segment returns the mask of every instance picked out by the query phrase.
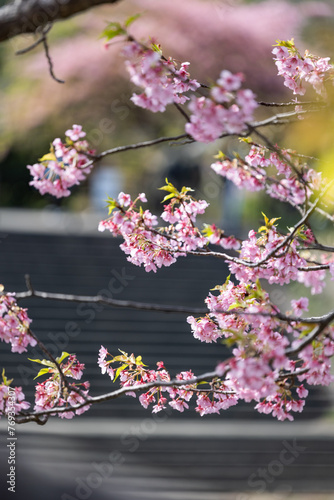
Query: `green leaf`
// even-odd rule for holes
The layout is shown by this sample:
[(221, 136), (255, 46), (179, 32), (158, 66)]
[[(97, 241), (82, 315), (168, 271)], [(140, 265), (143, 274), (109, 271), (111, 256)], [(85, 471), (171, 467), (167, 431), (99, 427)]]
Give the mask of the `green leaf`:
[(44, 360), (34, 359), (28, 358), (30, 361), (45, 365), (50, 367), (55, 368), (54, 362), (53, 364), (51, 361), (43, 359)]
[(56, 359), (56, 360), (58, 363), (59, 364), (66, 358), (69, 356), (70, 356), (70, 354), (66, 352), (62, 352), (61, 356), (57, 358)]
[(289, 49), (295, 49), (294, 38), (291, 38), (291, 40), (283, 41), (285, 40), (276, 40), (276, 44), (272, 45), (275, 46), (280, 46), (285, 47)]
[(230, 348), (231, 347), (236, 343), (236, 341), (233, 337), (229, 337), (227, 338), (222, 340), (222, 343), (226, 345), (226, 346)]
[(192, 192), (195, 190), (193, 189), (192, 188), (183, 186), (181, 190), (181, 194), (185, 194), (190, 191)]
[(135, 361), (137, 366), (148, 366), (144, 364), (142, 360), (142, 356), (140, 355), (136, 357)]
[(214, 155), (214, 158), (220, 160), (225, 159), (226, 155), (221, 151), (219, 151), (217, 155)]
[(127, 34), (126, 30), (123, 28), (119, 22), (110, 22), (107, 26), (103, 31), (100, 37), (101, 38), (106, 38), (107, 42), (114, 38), (118, 36), (125, 35)]
[(239, 142), (244, 142), (248, 144), (251, 144), (253, 142), (251, 137), (249, 136), (247, 137), (239, 137)]
[(204, 227), (201, 232), (206, 237), (208, 237), (214, 234), (214, 230), (213, 230), (211, 225), (204, 223), (203, 225)]
[(166, 185), (159, 188), (157, 189), (162, 190), (164, 190), (172, 193), (176, 193), (179, 194), (179, 192), (173, 184), (169, 182), (167, 178), (165, 179)]
[(122, 371), (128, 367), (128, 364), (125, 364), (123, 365), (118, 368), (117, 369), (115, 374), (114, 381), (116, 381), (116, 380)]
[(125, 353), (127, 352), (120, 350), (122, 349), (118, 349), (120, 353), (121, 352), (124, 356), (128, 357), (128, 353)]
[(262, 287), (258, 278), (257, 278), (255, 283), (256, 287), (254, 291), (253, 292), (252, 297), (259, 299), (261, 299), (261, 300), (265, 298), (265, 292), (264, 292)]
[(141, 17), (142, 14), (139, 13), (134, 15), (126, 19), (125, 24), (126, 27), (128, 27), (135, 21), (140, 17)]
[(175, 194), (173, 193), (170, 194), (165, 196), (164, 199), (160, 202), (163, 203), (169, 199), (171, 199), (175, 197)]
[(265, 221), (265, 225), (268, 226), (269, 221), (268, 217), (263, 213), (265, 212), (261, 212), (263, 216)]
[(40, 376), (46, 374), (46, 373), (50, 373), (50, 369), (48, 368), (42, 368), (34, 378), (34, 380)]
[(38, 160), (42, 162), (47, 161), (57, 161), (57, 159), (54, 153), (51, 152), (46, 154), (42, 157)]
[(103, 200), (107, 203), (106, 206), (107, 208), (108, 206), (108, 215), (110, 215), (114, 209), (118, 207), (118, 204), (116, 200), (108, 196), (107, 200)]
[(10, 386), (13, 380), (14, 379), (7, 379), (7, 377), (5, 375), (5, 369), (3, 368), (2, 372), (2, 376), (3, 382), (5, 386)]
[(162, 50), (160, 45), (153, 42), (151, 45), (151, 49), (155, 52), (160, 53), (158, 54), (162, 55)]
[(258, 231), (261, 232), (261, 231), (265, 231), (275, 225), (275, 222), (281, 219), (280, 217), (276, 218), (273, 218), (269, 220), (267, 216), (262, 212), (261, 212), (264, 218), (265, 222), (265, 226), (261, 226)]
[(235, 302), (229, 306), (228, 311), (229, 311), (236, 308), (243, 307), (244, 307), (241, 302), (237, 301)]

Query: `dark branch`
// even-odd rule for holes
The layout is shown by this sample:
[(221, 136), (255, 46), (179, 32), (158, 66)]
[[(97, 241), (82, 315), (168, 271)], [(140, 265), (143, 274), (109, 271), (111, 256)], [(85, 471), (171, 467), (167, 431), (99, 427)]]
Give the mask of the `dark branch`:
[[(50, 24), (42, 28), (42, 35), (35, 42), (23, 49), (19, 50), (15, 52), (15, 55), (21, 55), (31, 51), (32, 50), (40, 44), (43, 43), (44, 40), (47, 34), (51, 29), (52, 28), (52, 24)], [(36, 30), (36, 32), (39, 32), (41, 30)]]
[(96, 6), (104, 4), (113, 4), (120, 0), (20, 0), (0, 8), (0, 42), (6, 40), (10, 39), (18, 35), (30, 33), (35, 33), (38, 28), (43, 27), (49, 23), (59, 20), (65, 19)]
[(65, 83), (65, 81), (60, 79), (55, 76), (53, 68), (53, 64), (49, 51), (49, 47), (47, 41), (46, 35), (44, 35), (42, 41), (45, 53), (46, 58), (48, 63), (49, 69), (50, 74), (53, 79), (58, 83)]
[[(111, 299), (100, 295), (91, 296), (57, 293), (34, 290), (30, 280), (30, 276), (26, 274), (25, 278), (28, 291), (15, 293), (15, 297), (17, 301), (28, 298), (39, 298), (47, 300), (53, 300), (69, 302), (88, 303), (96, 303), (114, 307), (151, 311), (170, 313), (178, 313), (202, 315), (210, 313), (209, 308), (200, 308), (172, 305), (167, 305), (152, 303), (144, 303), (135, 301)], [(212, 315), (223, 314), (227, 315), (252, 316), (271, 317), (289, 323), (320, 324), (327, 323), (329, 317), (331, 322), (334, 317), (334, 310), (322, 316), (316, 317), (301, 318), (283, 314), (279, 311), (273, 312), (250, 312), (246, 310), (233, 310), (219, 310), (211, 311)]]
[[(155, 387), (187, 387), (202, 381), (208, 382), (218, 376), (220, 377), (225, 375), (228, 370), (227, 368), (226, 371), (222, 376), (217, 370), (210, 372), (208, 372), (188, 380), (181, 380), (175, 379), (168, 381), (156, 381), (130, 386), (122, 387), (109, 393), (93, 397), (89, 397), (82, 403), (70, 406), (55, 407), (51, 409), (24, 415), (17, 415), (16, 419), (17, 423), (25, 423), (31, 421), (37, 421), (40, 417), (72, 411), (79, 409), (91, 404), (96, 404), (115, 399), (129, 392), (144, 392)], [(206, 392), (213, 392), (213, 388), (209, 388)], [(190, 389), (190, 391), (196, 392), (196, 387)], [(226, 394), (232, 394), (234, 393), (229, 391), (223, 392)]]

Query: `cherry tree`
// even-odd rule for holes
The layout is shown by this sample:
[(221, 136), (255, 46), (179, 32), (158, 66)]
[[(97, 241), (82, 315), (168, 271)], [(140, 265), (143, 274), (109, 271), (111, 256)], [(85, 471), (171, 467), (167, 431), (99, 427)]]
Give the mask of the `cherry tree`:
[[(309, 387), (332, 384), (331, 359), (334, 354), (334, 309), (321, 316), (308, 316), (309, 299), (303, 296), (293, 298), (290, 310), (281, 310), (270, 298), (268, 287), (273, 284), (284, 287), (296, 281), (311, 289), (311, 295), (323, 294), (327, 279), (334, 279), (334, 246), (321, 243), (311, 218), (315, 213), (334, 224), (334, 178), (318, 159), (274, 143), (266, 132), (268, 127), (306, 120), (308, 116), (329, 109), (333, 91), (334, 67), (329, 58), (300, 51), (293, 40), (273, 42), (273, 61), (284, 84), (292, 93), (291, 102), (259, 102), (241, 73), (233, 74), (223, 68), (215, 83), (200, 82), (191, 76), (189, 62), (180, 63), (164, 54), (157, 41), (143, 42), (132, 37), (131, 26), (138, 16), (133, 16), (122, 24), (114, 22), (108, 25), (103, 34), (107, 46), (117, 40), (121, 43), (126, 69), (132, 82), (138, 89), (131, 98), (133, 103), (154, 113), (163, 113), (167, 106), (176, 106), (185, 129), (177, 136), (163, 137), (97, 152), (91, 147), (80, 124), (65, 131), (65, 139), (55, 138), (48, 152), (37, 163), (27, 166), (32, 176), (31, 185), (43, 195), (47, 193), (58, 198), (70, 196), (72, 187), (83, 181), (101, 158), (125, 151), (173, 142), (184, 144), (217, 142), (217, 153), (211, 166), (214, 172), (234, 183), (238, 188), (254, 192), (263, 191), (268, 196), (286, 203), (294, 210), (295, 224), (283, 230), (278, 225), (279, 218), (262, 213), (263, 223), (257, 228), (249, 228), (248, 236), (242, 240), (214, 224), (201, 225), (197, 220), (208, 209), (207, 201), (195, 198), (191, 187), (185, 186), (179, 190), (167, 179), (161, 190), (164, 194), (162, 213), (158, 216), (145, 207), (146, 195), (142, 191), (135, 197), (123, 192), (107, 200), (108, 214), (96, 229), (122, 239), (120, 246), (129, 262), (154, 273), (189, 255), (218, 258), (228, 266), (230, 274), (224, 283), (218, 283), (208, 294), (202, 311), (188, 309), (189, 334), (204, 343), (223, 342), (230, 350), (229, 357), (212, 368), (210, 373), (195, 374), (188, 369), (172, 375), (162, 360), (157, 360), (156, 367), (148, 367), (139, 353), (110, 352), (110, 346), (101, 346), (95, 357), (102, 374), (120, 385), (114, 391), (94, 397), (89, 395), (89, 381), (81, 381), (85, 368), (74, 353), (61, 352), (56, 359), (34, 333), (29, 311), (19, 306), (20, 299), (31, 297), (69, 301), (78, 300), (77, 296), (35, 290), (27, 279), (27, 292), (13, 293), (2, 289), (0, 299), (0, 340), (10, 345), (12, 352), (29, 354), (29, 348), (38, 345), (44, 357), (31, 360), (40, 366), (34, 404), (27, 403), (21, 387), (14, 387), (3, 371), (0, 387), (0, 410), (3, 415), (9, 413), (9, 399), (15, 390), (15, 418), (18, 423), (33, 421), (44, 425), (51, 416), (70, 418), (89, 410), (92, 405), (123, 396), (138, 396), (139, 404), (155, 413), (169, 407), (181, 412), (188, 410), (190, 400), (196, 401), (195, 411), (202, 416), (223, 411), (243, 400), (253, 405), (258, 412), (272, 415), (279, 420), (293, 420), (293, 412), (302, 412)], [(231, 154), (219, 150), (225, 137), (237, 137), (247, 149), (247, 155)], [(145, 309), (182, 311), (182, 307), (134, 303), (124, 305)], [(94, 301), (114, 306), (122, 301), (97, 297), (80, 297), (81, 301)], [(257, 119), (260, 108), (277, 111), (262, 119)]]

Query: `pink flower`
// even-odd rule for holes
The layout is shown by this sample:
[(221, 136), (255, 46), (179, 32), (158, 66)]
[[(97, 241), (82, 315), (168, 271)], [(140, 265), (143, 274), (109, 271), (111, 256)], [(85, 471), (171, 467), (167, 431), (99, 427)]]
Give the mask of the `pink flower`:
[(293, 309), (293, 311), (296, 316), (300, 316), (301, 315), (303, 311), (308, 311), (308, 308), (309, 302), (308, 298), (303, 297), (297, 300), (291, 300), (291, 305)]
[(140, 193), (138, 196), (139, 200), (143, 202), (147, 202), (147, 199), (145, 193)]
[(74, 125), (71, 127), (73, 128), (66, 131), (65, 134), (67, 136), (74, 142), (78, 141), (81, 137), (82, 138), (86, 136), (86, 134), (83, 130), (82, 132), (82, 126), (80, 125)]
[(28, 346), (35, 346), (37, 342), (36, 341), (31, 334), (29, 329), (31, 321), (27, 314), (27, 309), (23, 309), (17, 305), (15, 298), (12, 294), (8, 294), (2, 293), (0, 296), (0, 340), (11, 344), (11, 351), (21, 353), (26, 352)]
[(101, 369), (101, 374), (107, 373), (110, 377), (112, 381), (114, 378), (114, 371), (109, 362), (105, 359), (108, 354), (109, 354), (106, 348), (102, 346), (101, 347), (99, 351), (98, 364), (98, 365)]
[(166, 106), (174, 102), (179, 104), (183, 104), (189, 98), (183, 94), (188, 91), (196, 90), (200, 85), (196, 80), (190, 78), (188, 70), (189, 62), (183, 62), (178, 70), (175, 60), (170, 59), (167, 61), (163, 60), (158, 52), (144, 48), (135, 42), (133, 42), (131, 47), (126, 48), (125, 55), (130, 59), (125, 62), (131, 81), (136, 85), (143, 88), (144, 92), (140, 95), (134, 94), (131, 99), (136, 105), (154, 112), (165, 112)]
[(308, 396), (309, 391), (304, 387), (305, 386), (301, 384), (298, 388), (297, 386), (297, 391), (298, 395), (300, 398), (304, 398)]
[(239, 133), (247, 127), (246, 122), (253, 119), (253, 112), (258, 105), (252, 91), (248, 89), (239, 90), (243, 77), (239, 73), (234, 75), (228, 71), (224, 70), (221, 73), (216, 85), (212, 87), (210, 97), (203, 96), (198, 98), (192, 97), (189, 106), (189, 110), (191, 111), (190, 122), (186, 124), (185, 130), (189, 134), (197, 141), (206, 143), (214, 141), (224, 133)]
[(87, 154), (92, 154), (95, 152), (90, 149), (87, 141), (80, 141), (79, 138), (85, 136), (85, 133), (81, 131), (81, 126), (75, 124), (72, 130), (67, 130), (66, 134), (75, 143), (71, 144), (65, 144), (58, 138), (53, 141), (51, 148), (50, 153), (41, 158), (40, 163), (26, 166), (34, 178), (29, 184), (39, 190), (42, 195), (48, 193), (58, 198), (70, 196), (70, 188), (78, 184), (85, 179), (92, 169), (92, 165), (88, 164)]
[(155, 397), (149, 392), (145, 393), (144, 393), (139, 396), (139, 400), (142, 406), (146, 409), (147, 409), (149, 405), (153, 402), (155, 402)]
[(184, 410), (189, 408), (188, 404), (182, 399), (174, 399), (168, 403), (174, 409), (180, 412), (183, 412)]
[[(50, 377), (43, 382), (37, 384), (36, 389), (34, 410), (38, 412), (42, 412), (46, 410), (60, 408), (66, 405), (74, 406), (85, 402), (83, 396), (88, 396), (89, 383), (85, 382), (77, 385), (73, 383), (68, 385), (68, 390), (64, 391), (60, 391), (60, 377), (57, 368), (54, 366), (49, 368)], [(82, 372), (84, 365), (79, 363), (75, 355), (70, 355), (67, 360), (61, 363), (60, 366), (63, 373), (66, 377), (81, 378)], [(88, 410), (90, 406), (89, 403), (81, 408), (71, 411), (58, 413), (58, 417), (68, 419), (80, 414)], [(78, 388), (83, 387), (80, 394), (75, 390), (71, 390), (71, 388)], [(58, 396), (62, 393), (61, 397)]]
[[(5, 415), (10, 411), (14, 411), (17, 415), (21, 410), (25, 410), (30, 407), (30, 403), (25, 400), (25, 396), (23, 392), (21, 387), (13, 387), (15, 388), (9, 386), (7, 380), (7, 384), (6, 382), (0, 383), (0, 419), (1, 415)], [(10, 405), (8, 399), (10, 396)]]
[(326, 284), (325, 282), (326, 272), (325, 270), (320, 270), (316, 271), (299, 271), (297, 275), (297, 280), (301, 283), (308, 287), (311, 287), (311, 294), (313, 295), (321, 293)]
[(120, 192), (118, 196), (118, 201), (120, 204), (121, 205), (125, 207), (129, 206), (131, 203), (131, 196), (128, 194), (123, 193), (125, 192)]
[(284, 76), (284, 85), (291, 89), (295, 95), (296, 94), (304, 95), (306, 91), (302, 84), (302, 80), (303, 80), (311, 84), (317, 93), (325, 95), (326, 91), (324, 86), (324, 82), (327, 76), (327, 73), (332, 71), (333, 67), (329, 62), (329, 58), (322, 58), (315, 56), (310, 56), (306, 50), (304, 58), (301, 56), (294, 45), (288, 48), (286, 47), (275, 47), (272, 52), (275, 57), (275, 63), (278, 69), (278, 74)]
[(187, 321), (191, 326), (193, 332), (194, 338), (195, 338), (207, 343), (216, 342), (218, 338), (222, 337), (222, 332), (212, 320), (208, 317), (197, 320), (192, 316), (187, 317)]
[(233, 74), (229, 71), (227, 70), (223, 70), (220, 74), (219, 78), (217, 81), (218, 86), (222, 87), (223, 88), (227, 91), (235, 91), (239, 89), (244, 79), (244, 75), (241, 73)]

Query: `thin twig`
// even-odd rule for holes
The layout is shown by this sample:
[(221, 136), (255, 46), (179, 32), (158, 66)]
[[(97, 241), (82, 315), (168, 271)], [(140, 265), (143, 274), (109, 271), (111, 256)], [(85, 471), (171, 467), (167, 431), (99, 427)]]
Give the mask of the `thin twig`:
[(323, 331), (334, 319), (334, 310), (332, 312), (325, 316), (317, 326), (311, 331), (309, 335), (304, 338), (304, 339), (297, 347), (293, 348), (286, 349), (285, 353), (287, 356), (291, 356), (297, 354), (306, 347), (314, 341)]
[(298, 105), (312, 105), (314, 104), (319, 105), (319, 102), (317, 101), (294, 102), (281, 103), (273, 102), (270, 103), (262, 101), (259, 101), (258, 104), (262, 106), (269, 107), (294, 107)]
[(17, 301), (28, 298), (39, 298), (47, 300), (54, 300), (68, 302), (96, 303), (114, 307), (170, 313), (195, 314), (195, 315), (216, 314), (248, 316), (255, 316), (271, 317), (285, 322), (294, 323), (317, 324), (327, 320), (328, 317), (334, 314), (334, 311), (319, 317), (313, 317), (303, 318), (292, 316), (288, 316), (278, 311), (273, 313), (269, 312), (250, 312), (243, 310), (218, 310), (211, 311), (207, 308), (199, 308), (170, 305), (165, 305), (153, 303), (145, 303), (133, 301), (110, 299), (99, 295), (93, 296), (87, 296), (71, 294), (67, 294), (39, 291), (30, 287), (27, 292), (19, 292), (14, 295)]
[[(80, 168), (84, 169), (92, 165), (96, 162), (107, 156), (119, 153), (143, 148), (152, 146), (166, 142), (170, 142), (179, 141), (182, 139), (186, 139), (188, 143), (196, 142), (188, 134), (184, 133), (176, 136), (164, 137), (160, 137), (156, 139), (150, 140), (128, 145), (120, 146), (106, 150), (99, 154), (93, 156), (91, 160), (90, 160)], [(176, 144), (181, 144), (179, 143), (176, 142)]]
[(23, 49), (21, 49), (15, 52), (15, 55), (22, 55), (27, 53), (32, 50), (40, 44), (44, 42), (43, 41), (47, 33), (51, 30), (52, 26), (52, 24), (50, 23), (42, 30), (42, 34), (40, 38), (32, 44), (29, 46)]
[(52, 78), (57, 82), (62, 84), (66, 82), (63, 80), (58, 79), (55, 75), (53, 69), (53, 63), (49, 53), (49, 49), (46, 35), (44, 35), (42, 39), (42, 42), (44, 47), (45, 53), (48, 63), (49, 67), (49, 71)]

